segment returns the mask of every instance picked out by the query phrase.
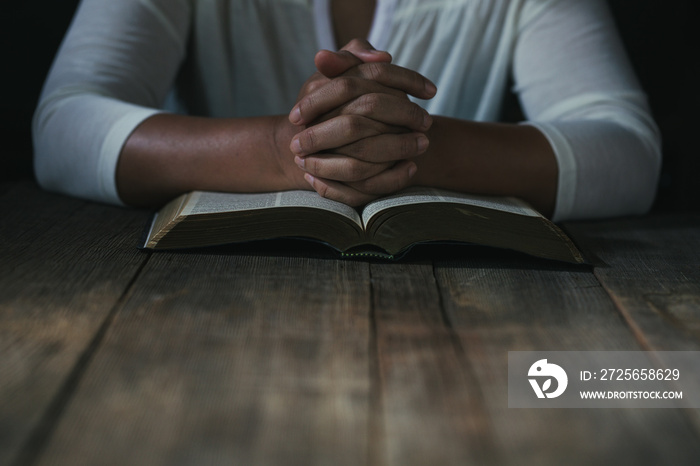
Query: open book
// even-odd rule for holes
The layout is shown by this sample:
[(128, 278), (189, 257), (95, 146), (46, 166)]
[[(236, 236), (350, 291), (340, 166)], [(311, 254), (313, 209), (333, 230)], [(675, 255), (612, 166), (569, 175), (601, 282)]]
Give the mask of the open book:
[(415, 244), (427, 242), (465, 242), (511, 249), (544, 258), (577, 263), (583, 262), (582, 256), (572, 242), (558, 227), (520, 200), (513, 198), (500, 198), (470, 195), (427, 188), (411, 188), (396, 194), (367, 204), (361, 212), (344, 204), (323, 198), (313, 191), (292, 191), (257, 194), (238, 194), (195, 191), (179, 197), (162, 208), (154, 217), (143, 246), (149, 249), (188, 248), (284, 237), (302, 237), (324, 242), (346, 255), (375, 255), (395, 259)]

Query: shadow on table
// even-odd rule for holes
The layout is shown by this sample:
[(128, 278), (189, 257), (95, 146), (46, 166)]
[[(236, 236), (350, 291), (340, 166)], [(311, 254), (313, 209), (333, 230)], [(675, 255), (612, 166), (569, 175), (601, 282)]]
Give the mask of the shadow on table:
[(342, 260), (389, 264), (417, 264), (434, 263), (444, 267), (456, 267), (465, 268), (476, 267), (573, 271), (590, 272), (591, 264), (572, 264), (534, 257), (520, 252), (472, 244), (439, 243), (419, 244), (415, 246), (398, 260), (393, 260), (370, 256), (352, 257), (344, 257), (332, 247), (317, 241), (301, 239), (282, 238), (192, 249), (186, 249), (175, 251), (154, 251), (155, 254), (167, 253), (209, 255), (300, 257), (322, 260)]
[(593, 221), (570, 222), (564, 225), (563, 229), (572, 238), (589, 262), (596, 267), (607, 267), (606, 263), (598, 257), (597, 253), (608, 255), (612, 254), (620, 258), (632, 255), (648, 256), (655, 253), (667, 253), (670, 244), (677, 242), (677, 247), (700, 236), (700, 214), (660, 214)]

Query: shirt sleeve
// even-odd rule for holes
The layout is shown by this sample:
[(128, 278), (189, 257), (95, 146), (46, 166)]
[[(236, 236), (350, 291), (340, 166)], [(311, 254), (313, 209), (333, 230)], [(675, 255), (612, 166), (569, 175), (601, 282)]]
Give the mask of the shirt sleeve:
[(661, 162), (660, 135), (650, 113), (646, 98), (634, 74), (606, 3), (602, 0), (526, 0), (513, 59), (514, 79), (528, 122), (544, 133), (556, 154), (559, 170), (557, 196), (554, 219), (558, 221), (585, 218), (597, 218), (644, 213), (650, 208), (654, 199)]
[(189, 24), (189, 3), (185, 0), (83, 0), (64, 39), (44, 86), (33, 121), (34, 158), (35, 174), (40, 185), (46, 189), (93, 200), (121, 204), (117, 193), (115, 175), (119, 153), (130, 134), (143, 120), (159, 112), (184, 57)]

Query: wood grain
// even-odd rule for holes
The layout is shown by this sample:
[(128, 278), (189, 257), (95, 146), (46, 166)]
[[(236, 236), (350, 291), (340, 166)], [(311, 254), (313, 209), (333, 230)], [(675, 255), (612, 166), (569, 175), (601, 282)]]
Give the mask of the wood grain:
[[(630, 218), (602, 223), (596, 222), (573, 224), (568, 227), (571, 231), (603, 264), (595, 269), (595, 275), (621, 311), (621, 315), (632, 330), (641, 347), (651, 351), (700, 351), (700, 214), (688, 214), (682, 216), (662, 215), (644, 218)], [(678, 388), (689, 393), (700, 393), (700, 372), (685, 370), (677, 384)], [(700, 413), (696, 410), (686, 410), (696, 429), (700, 434)], [(671, 368), (673, 363), (659, 354), (659, 366)]]
[(146, 220), (146, 214), (91, 204), (42, 192), (28, 181), (5, 186), (0, 202), (0, 356), (0, 464), (21, 463), (30, 459), (38, 451), (60, 413), (94, 341), (113, 308), (147, 257), (136, 249), (137, 232)]
[(433, 266), (429, 264), (372, 264), (373, 299), (375, 319), (382, 419), (375, 434), (383, 446), (375, 455), (376, 464), (407, 465), (440, 464), (495, 464), (499, 455), (493, 444), (490, 422), (484, 410), (481, 389), (463, 355), (453, 332), (445, 323), (442, 312), (440, 294), (433, 275)]
[(442, 262), (435, 269), (447, 320), (458, 336), (466, 363), (471, 368), (481, 390), (495, 445), (505, 464), (653, 464), (652, 458), (675, 464), (695, 464), (700, 454), (697, 435), (692, 429), (683, 410), (543, 409), (508, 409), (507, 351), (561, 351), (636, 350), (640, 347), (615, 306), (589, 269), (556, 265), (514, 256), (510, 259), (504, 255), (494, 261), (494, 256)]
[[(339, 261), (320, 249), (290, 242), (171, 253), (142, 253), (134, 247), (148, 214), (95, 204), (45, 193), (29, 182), (0, 184), (0, 464), (313, 464), (421, 465), (426, 464), (696, 464), (700, 458), (700, 422), (694, 410), (652, 409), (509, 409), (507, 402), (507, 351), (538, 350), (697, 350), (700, 338), (700, 215), (628, 219), (567, 225), (579, 245), (595, 259), (595, 267), (567, 266), (482, 247), (426, 248), (401, 263)], [(681, 388), (700, 390), (700, 374), (692, 374)]]
[(40, 464), (245, 464), (361, 464), (367, 460), (367, 432), (370, 397), (369, 361), (369, 278), (367, 264), (308, 258), (169, 253), (154, 254), (115, 320), (45, 453)]
[(700, 350), (700, 336), (698, 330), (700, 319), (700, 214), (681, 216), (663, 216), (623, 219), (615, 221), (572, 224), (567, 227), (603, 264), (595, 269), (595, 275), (618, 305), (626, 321), (634, 331), (641, 345), (647, 349), (674, 351), (686, 350), (695, 351)]

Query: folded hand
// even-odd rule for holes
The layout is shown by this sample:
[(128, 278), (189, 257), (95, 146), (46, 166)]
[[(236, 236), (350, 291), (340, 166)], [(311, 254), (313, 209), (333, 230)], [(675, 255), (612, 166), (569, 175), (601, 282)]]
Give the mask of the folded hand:
[(321, 195), (353, 205), (359, 205), (407, 186), (416, 169), (415, 164), (409, 160), (427, 150), (429, 142), (425, 134), (432, 122), (430, 115), (419, 106), (408, 99), (408, 95), (425, 99), (432, 98), (437, 90), (431, 82), (416, 72), (391, 64), (389, 54), (375, 50), (366, 42), (355, 40), (336, 53), (323, 51), (316, 56), (316, 65), (319, 71), (306, 82), (289, 117), (293, 124), (306, 126), (292, 140), (290, 148), (296, 156), (295, 161), (306, 173), (305, 178)]

